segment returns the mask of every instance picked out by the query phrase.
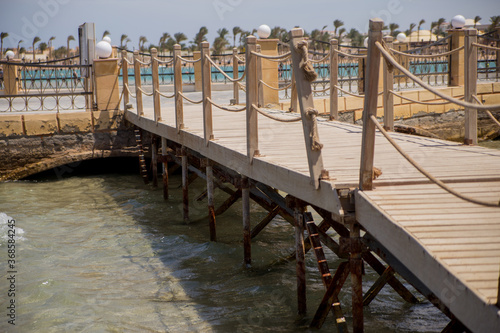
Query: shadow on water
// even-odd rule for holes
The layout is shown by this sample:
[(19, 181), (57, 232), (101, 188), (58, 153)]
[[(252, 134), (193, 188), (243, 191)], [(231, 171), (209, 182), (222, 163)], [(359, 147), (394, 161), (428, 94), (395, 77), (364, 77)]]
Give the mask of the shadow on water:
[[(136, 159), (109, 159), (83, 162), (79, 165), (69, 166), (72, 171), (62, 175), (50, 171), (32, 177), (27, 181), (46, 182), (65, 180), (69, 177), (99, 179), (101, 195), (95, 197), (95, 210), (115, 206), (117, 219), (125, 215), (138, 227), (143, 237), (139, 241), (147, 241), (153, 256), (134, 253), (134, 248), (146, 244), (122, 244), (129, 254), (121, 256), (142, 271), (146, 271), (154, 276), (155, 292), (143, 296), (150, 303), (154, 303), (154, 319), (162, 331), (273, 332), (309, 332), (307, 325), (311, 320), (315, 310), (325, 292), (312, 253), (306, 255), (308, 295), (308, 315), (302, 319), (296, 318), (295, 266), (293, 262), (276, 265), (270, 264), (294, 252), (294, 229), (281, 218), (276, 218), (252, 243), (253, 266), (250, 270), (243, 267), (242, 230), (242, 214), (239, 202), (217, 218), (217, 243), (209, 242), (208, 219), (206, 215), (206, 200), (196, 201), (196, 197), (204, 190), (205, 182), (198, 178), (190, 187), (190, 223), (186, 224), (182, 216), (182, 193), (180, 176), (176, 173), (170, 177), (169, 191), (171, 196), (167, 202), (163, 200), (161, 187), (156, 189), (144, 184), (139, 176), (138, 165)], [(369, 307), (365, 308), (366, 332), (439, 332), (447, 323), (446, 319), (428, 303), (413, 305), (407, 304), (394, 292), (386, 287)], [(362, 289), (368, 290), (379, 275), (367, 268)], [(348, 288), (341, 293), (341, 302), (349, 322), (350, 292)], [(267, 213), (253, 203), (252, 208), (252, 224), (260, 221)], [(341, 261), (327, 249), (326, 254), (331, 270), (335, 269)], [(320, 331), (331, 331), (335, 325), (331, 315)], [(216, 206), (227, 198), (227, 194), (216, 190)], [(165, 307), (172, 307), (178, 314), (165, 317)]]

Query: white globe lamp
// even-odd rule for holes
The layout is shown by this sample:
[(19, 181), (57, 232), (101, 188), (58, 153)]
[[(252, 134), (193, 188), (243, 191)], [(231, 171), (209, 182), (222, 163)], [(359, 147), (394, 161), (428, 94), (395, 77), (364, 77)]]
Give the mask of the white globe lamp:
[(108, 42), (110, 45), (111, 43), (111, 38), (108, 36), (104, 36), (102, 40)]
[(263, 24), (264, 25), (260, 25), (257, 30), (257, 35), (258, 33), (259, 38), (264, 39), (268, 38), (270, 36), (271, 32), (271, 28), (267, 25)]
[(367, 37), (364, 39), (364, 43), (363, 43), (365, 48), (368, 48), (369, 37)]
[(112, 46), (107, 42), (103, 40), (97, 43), (95, 48), (97, 57), (103, 59), (109, 58), (111, 56), (112, 52)]
[(461, 15), (457, 15), (453, 17), (451, 21), (452, 27), (456, 29), (460, 29), (464, 27), (466, 22), (465, 17)]
[(14, 60), (15, 55), (13, 51), (11, 50), (10, 50), (6, 52), (5, 55), (8, 61), (12, 60), (13, 58)]
[(404, 33), (399, 33), (396, 37), (397, 41), (403, 43), (404, 41), (405, 43), (407, 38), (406, 35)]

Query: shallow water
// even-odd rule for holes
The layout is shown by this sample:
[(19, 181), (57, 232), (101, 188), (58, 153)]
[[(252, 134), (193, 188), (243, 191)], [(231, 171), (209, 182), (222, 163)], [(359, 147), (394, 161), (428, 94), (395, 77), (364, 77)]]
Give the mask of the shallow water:
[[(237, 204), (217, 219), (218, 243), (209, 242), (205, 200), (199, 203), (192, 201), (190, 215), (193, 222), (185, 224), (182, 220), (180, 177), (173, 175), (170, 185), (171, 199), (166, 203), (162, 197), (162, 190), (144, 184), (137, 174), (107, 174), (0, 183), (0, 245), (0, 270), (2, 278), (0, 285), (0, 332), (303, 332), (310, 332), (307, 327), (324, 292), (313, 254), (307, 254), (308, 316), (301, 321), (296, 318), (295, 264), (291, 263), (271, 266), (273, 262), (291, 253), (294, 246), (294, 232), (287, 222), (276, 218), (253, 242), (253, 267), (245, 270), (242, 265), (241, 205)], [(415, 305), (406, 303), (387, 286), (369, 307), (365, 307), (366, 332), (440, 332), (449, 321), (428, 302)], [(7, 314), (9, 284), (7, 280), (8, 240), (7, 234), (9, 217), (13, 218), (17, 227), (15, 277), (16, 326), (9, 325)], [(363, 287), (366, 292), (378, 276), (367, 268)], [(193, 198), (202, 192), (205, 183), (198, 179), (189, 190)], [(350, 294), (347, 288), (341, 295), (341, 302), (349, 318)], [(253, 204), (252, 220), (255, 224), (266, 213)], [(337, 267), (340, 262), (332, 253), (326, 252), (331, 269)], [(333, 318), (329, 317), (321, 332), (335, 331)], [(220, 204), (228, 195), (217, 191), (216, 204)]]

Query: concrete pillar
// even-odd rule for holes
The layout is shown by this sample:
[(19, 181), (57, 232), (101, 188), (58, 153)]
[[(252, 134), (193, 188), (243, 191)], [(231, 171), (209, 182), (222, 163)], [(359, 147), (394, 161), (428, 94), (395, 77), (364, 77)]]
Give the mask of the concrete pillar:
[(97, 105), (98, 110), (119, 110), (119, 98), (118, 75), (119, 73), (118, 58), (110, 58), (108, 59), (94, 59), (95, 90)]
[[(449, 86), (464, 86), (464, 52), (460, 50), (460, 52), (452, 54), (450, 57), (450, 73)], [(451, 29), (447, 31), (451, 36), (451, 50), (464, 46), (465, 33), (466, 29)]]
[[(269, 85), (273, 87), (279, 87), (278, 74), (278, 69), (279, 63), (277, 62), (262, 59), (262, 80)], [(265, 55), (269, 55), (274, 56), (278, 55), (278, 39), (260, 39), (256, 42), (261, 46), (261, 53)], [(279, 92), (264, 86), (263, 91), (263, 106), (270, 104), (279, 104)]]
[(18, 83), (18, 73), (19, 65), (21, 61), (17, 59), (9, 60), (9, 64), (3, 64), (3, 75), (4, 95), (17, 95), (19, 86)]
[[(202, 91), (202, 72), (201, 74), (202, 69), (201, 62), (198, 62), (194, 64), (195, 87), (195, 91)], [(201, 51), (194, 51), (193, 54), (193, 60), (197, 60), (200, 59), (201, 55)]]

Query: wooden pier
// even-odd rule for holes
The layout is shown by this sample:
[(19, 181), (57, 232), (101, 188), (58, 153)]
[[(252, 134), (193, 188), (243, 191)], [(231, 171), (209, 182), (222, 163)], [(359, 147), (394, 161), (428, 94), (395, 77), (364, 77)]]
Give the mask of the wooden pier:
[[(325, 296), (318, 308), (311, 326), (320, 327), (331, 308), (340, 332), (348, 331), (337, 296), (350, 273), (352, 284), (352, 314), (355, 332), (363, 332), (363, 308), (387, 282), (407, 301), (417, 301), (395, 277), (394, 272), (398, 273), (445, 313), (452, 320), (443, 332), (500, 332), (499, 284), (500, 268), (500, 171), (500, 151), (436, 139), (376, 131), (375, 116), (378, 91), (376, 85), (367, 85), (363, 127), (318, 117), (315, 111), (306, 65), (307, 49), (303, 49), (301, 29), (291, 31), (291, 51), (301, 114), (258, 108), (256, 69), (259, 57), (267, 58), (257, 52), (255, 37), (249, 37), (246, 58), (246, 106), (230, 106), (211, 91), (209, 80), (205, 80), (203, 93), (182, 93), (180, 83), (176, 83), (175, 103), (160, 103), (155, 98), (154, 107), (140, 106), (125, 111), (126, 119), (139, 128), (162, 138), (163, 162), (168, 160), (166, 151), (170, 152), (170, 160), (182, 161), (183, 183), (187, 194), (187, 165), (191, 157), (198, 160), (193, 170), (207, 179), (210, 222), (206, 229), (211, 240), (217, 239), (213, 197), (214, 170), (226, 170), (231, 181), (239, 190), (230, 192), (229, 205), (242, 196), (244, 213), (242, 229), (246, 265), (251, 265), (251, 239), (278, 213), (295, 226), (298, 310), (300, 315), (307, 311), (305, 303), (304, 255), (312, 246), (325, 287)], [(366, 82), (377, 82), (381, 55), (381, 21), (373, 20), (371, 24)], [(251, 231), (249, 198), (256, 200), (260, 197), (270, 214)], [(380, 274), (380, 278), (364, 296), (361, 285), (363, 260)], [(346, 261), (332, 274), (324, 258), (322, 246), (327, 246)], [(208, 43), (204, 43), (201, 54), (202, 67), (208, 68)], [(309, 205), (325, 219), (317, 225), (307, 211)], [(324, 233), (331, 227), (342, 236), (339, 244)], [(184, 215), (188, 220), (188, 201), (184, 202)], [(273, 189), (278, 189), (289, 194), (285, 199)], [(421, 166), (430, 177), (417, 170), (414, 164)], [(379, 255), (388, 265), (383, 265), (372, 253)], [(178, 66), (182, 59), (177, 53), (174, 64)], [(128, 103), (130, 91), (127, 87), (124, 91)], [(155, 90), (152, 94), (159, 98), (159, 91)], [(393, 144), (383, 136), (391, 137)], [(395, 145), (405, 153), (397, 152)], [(214, 186), (223, 186), (218, 180)]]

